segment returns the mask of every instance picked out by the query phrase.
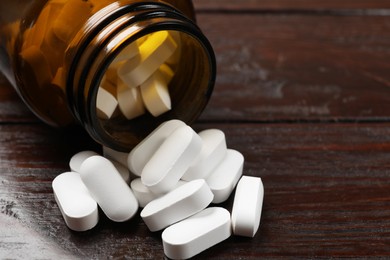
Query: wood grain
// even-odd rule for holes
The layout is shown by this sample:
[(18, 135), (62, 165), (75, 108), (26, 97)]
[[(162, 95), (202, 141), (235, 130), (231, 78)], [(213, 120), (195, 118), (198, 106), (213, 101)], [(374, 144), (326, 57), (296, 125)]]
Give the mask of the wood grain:
[[(265, 197), (260, 230), (253, 239), (233, 237), (199, 255), (194, 259), (271, 259), (290, 258), (294, 259), (335, 258), (390, 258), (390, 81), (389, 71), (390, 43), (389, 1), (379, 0), (372, 1), (354, 0), (335, 1), (301, 0), (296, 1), (280, 0), (207, 1), (194, 0), (199, 24), (215, 49), (218, 65), (217, 83), (209, 106), (194, 127), (196, 131), (212, 128), (222, 129), (226, 135), (228, 147), (242, 152), (245, 158), (244, 174), (261, 177), (265, 187)], [(66, 226), (53, 196), (51, 182), (59, 174), (69, 170), (68, 161), (78, 151), (87, 150), (102, 151), (80, 127), (57, 129), (44, 125), (28, 110), (4, 78), (0, 76), (0, 259), (164, 259), (160, 232), (150, 233), (139, 216), (126, 223), (112, 223), (100, 212), (101, 219), (97, 227), (85, 233), (72, 232)], [(233, 199), (232, 195), (222, 206), (231, 210)]]
[(326, 10), (331, 11), (341, 10), (374, 9), (389, 9), (390, 5), (389, 1), (383, 0), (375, 0), (371, 1), (361, 0), (330, 0), (326, 1), (316, 0), (293, 0), (295, 1), (287, 0), (243, 0), (239, 1), (231, 0), (214, 0), (210, 1), (206, 0), (193, 0), (194, 4), (198, 12), (223, 11), (243, 11), (243, 10), (251, 12), (260, 11), (309, 11), (322, 11)]
[(386, 41), (390, 39), (390, 24), (387, 17), (335, 16), (303, 16), (299, 15), (281, 16), (249, 14), (245, 15), (201, 15), (198, 20), (214, 46), (218, 61), (218, 73), (216, 90), (204, 118), (210, 120), (219, 120), (221, 115), (228, 115), (229, 120), (269, 121), (276, 120), (331, 120), (381, 118), (387, 119), (390, 111), (390, 62), (389, 64), (390, 52)]
[[(385, 169), (389, 167), (390, 137), (390, 124), (342, 124), (332, 125), (304, 124), (279, 124), (269, 125), (247, 124), (216, 125), (226, 133), (229, 148), (240, 150), (246, 158), (244, 174), (261, 177), (265, 186), (265, 200), (260, 230), (253, 240), (233, 237), (200, 255), (195, 259), (214, 257), (225, 259), (258, 259), (262, 257), (289, 256), (296, 257), (390, 256), (390, 248), (386, 246), (390, 243), (390, 174)], [(28, 126), (1, 126), (0, 131), (4, 137), (0, 138), (1, 154), (1, 187), (0, 191), (1, 221), (15, 225), (17, 233), (30, 232), (45, 249), (48, 255), (55, 253), (59, 255), (70, 254), (76, 258), (108, 258), (112, 257), (145, 258), (163, 258), (160, 233), (151, 234), (138, 216), (128, 223), (116, 224), (111, 222), (101, 214), (101, 222), (94, 230), (84, 233), (76, 233), (67, 229), (54, 200), (51, 188), (51, 180), (60, 173), (67, 171), (68, 155), (74, 152), (76, 146), (69, 142), (78, 131), (63, 134), (58, 139), (58, 132), (43, 125)], [(79, 146), (99, 150), (87, 139), (79, 138)], [(16, 247), (9, 243), (0, 243), (0, 253)], [(215, 124), (197, 124), (194, 129), (199, 130), (215, 127)], [(223, 206), (231, 210), (232, 197)], [(18, 238), (31, 246), (32, 241)], [(38, 249), (32, 249), (32, 254), (39, 255)], [(26, 154), (26, 150), (35, 152)]]
[[(215, 49), (218, 65), (217, 81), (213, 97), (202, 119), (207, 120), (225, 120), (227, 114), (229, 120), (263, 121), (284, 120), (368, 120), (374, 118), (378, 120), (387, 120), (390, 115), (390, 49), (390, 24), (387, 17), (379, 16), (347, 16), (287, 15), (283, 16), (252, 14), (200, 14), (198, 18), (199, 23)], [(0, 121), (30, 121), (34, 118), (9, 87), (2, 84), (3, 91), (1, 96)]]

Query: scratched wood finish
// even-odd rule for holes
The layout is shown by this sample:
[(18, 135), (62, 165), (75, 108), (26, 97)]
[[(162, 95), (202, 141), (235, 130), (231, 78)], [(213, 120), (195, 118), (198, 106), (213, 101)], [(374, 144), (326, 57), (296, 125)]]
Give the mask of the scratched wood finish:
[[(390, 25), (388, 16), (372, 16), (294, 15), (232, 14), (198, 14), (198, 22), (210, 40), (216, 52), (218, 65), (217, 83), (210, 104), (201, 118), (205, 120), (217, 120), (226, 119), (225, 114), (229, 114), (229, 120), (265, 121), (280, 120), (368, 120), (372, 118), (387, 120), (390, 115), (390, 37)], [(0, 121), (31, 120), (31, 113), (23, 105), (8, 86), (0, 97)]]
[[(390, 134), (390, 124), (336, 124), (332, 125), (310, 124), (227, 124), (218, 126), (226, 133), (229, 147), (241, 151), (246, 159), (244, 174), (261, 177), (265, 186), (265, 198), (261, 228), (253, 240), (233, 237), (200, 255), (197, 259), (213, 257), (221, 259), (254, 259), (275, 256), (318, 257), (343, 256), (390, 256), (390, 238), (390, 176), (389, 172)], [(19, 235), (12, 237), (15, 231), (6, 231), (9, 227), (1, 225), (2, 234), (8, 234), (0, 245), (1, 253), (17, 247), (11, 243), (12, 239), (27, 244), (20, 248), (19, 255), (42, 256), (39, 248), (43, 246), (45, 254), (70, 255), (76, 258), (106, 259), (110, 257), (147, 258), (163, 258), (160, 233), (151, 234), (138, 216), (125, 224), (114, 224), (103, 216), (97, 228), (85, 233), (70, 232), (64, 224), (54, 200), (51, 188), (51, 180), (60, 173), (68, 169), (68, 159), (82, 137), (70, 142), (75, 133), (59, 133), (43, 125), (0, 126), (1, 163), (0, 222), (11, 224)], [(196, 124), (194, 129), (199, 130), (215, 127), (215, 124)], [(98, 150), (93, 143), (83, 142), (86, 148)], [(231, 210), (232, 197), (223, 206)], [(27, 233), (37, 239), (34, 243), (31, 237), (22, 237)], [(36, 249), (24, 250), (36, 244)], [(35, 152), (26, 154), (26, 148)], [(13, 257), (12, 250), (8, 257)]]
[(194, 0), (194, 5), (198, 11), (204, 11), (208, 12), (213, 11), (237, 11), (244, 10), (252, 12), (265, 10), (270, 11), (292, 11), (296, 10), (319, 11), (323, 10), (330, 11), (341, 10), (382, 9), (386, 9), (390, 8), (390, 2), (386, 0), (377, 0), (373, 1), (361, 0), (330, 0), (326, 1), (318, 0), (293, 0), (295, 1), (287, 0), (243, 0), (239, 1), (233, 0), (214, 0), (210, 1), (206, 0)]
[(215, 47), (218, 61), (218, 74), (216, 90), (204, 118), (215, 120), (221, 119), (220, 114), (228, 114), (228, 120), (289, 120), (293, 119), (316, 120), (368, 119), (373, 117), (387, 119), (390, 114), (390, 41), (390, 28), (389, 17), (375, 16), (364, 17), (360, 16), (272, 15), (246, 14), (216, 14), (212, 15), (200, 15), (199, 21)]
[[(390, 189), (389, 52), (390, 46), (388, 1), (362, 1), (266, 0), (220, 1), (194, 0), (199, 23), (216, 50), (218, 66), (218, 79), (213, 97), (205, 112), (194, 128), (198, 131), (210, 128), (218, 128), (225, 131), (229, 148), (241, 151), (245, 157), (244, 175), (261, 176), (265, 186), (265, 198), (261, 225), (258, 234), (252, 239), (233, 237), (194, 258), (199, 259), (325, 258), (390, 258)], [(0, 259), (163, 259), (160, 232), (151, 234), (138, 216), (127, 223), (115, 224), (101, 214), (101, 221), (95, 229), (84, 233), (71, 232), (65, 225), (52, 193), (51, 182), (59, 174), (68, 170), (68, 161), (73, 154), (81, 150), (102, 151), (80, 128), (54, 129), (40, 123), (18, 98), (11, 86), (0, 76)], [(221, 206), (231, 209), (233, 197)]]

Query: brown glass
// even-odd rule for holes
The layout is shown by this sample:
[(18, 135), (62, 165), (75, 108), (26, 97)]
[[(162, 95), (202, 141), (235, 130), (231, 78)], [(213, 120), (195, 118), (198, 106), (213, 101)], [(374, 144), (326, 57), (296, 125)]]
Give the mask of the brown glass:
[[(76, 123), (81, 124), (95, 141), (116, 150), (128, 151), (162, 122), (173, 118), (182, 120), (190, 124), (198, 118), (208, 102), (214, 85), (216, 71), (214, 53), (208, 41), (196, 24), (192, 1), (188, 0), (145, 1), (127, 0), (120, 1), (84, 0), (72, 0), (90, 3), (92, 10), (87, 19), (80, 22), (72, 22), (65, 41), (41, 32), (44, 30), (35, 30), (43, 19), (44, 15), (52, 14), (47, 11), (48, 6), (58, 0), (40, 1), (1, 1), (0, 6), (0, 68), (32, 111), (45, 122), (54, 126), (64, 126)], [(175, 75), (169, 86), (172, 103), (172, 110), (158, 117), (147, 114), (132, 120), (127, 120), (123, 117), (118, 117), (108, 120), (101, 120), (96, 115), (96, 98), (100, 82), (106, 70), (117, 55), (128, 45), (145, 35), (162, 30), (181, 32), (181, 50), (180, 60), (174, 65)], [(30, 56), (32, 42), (39, 42), (42, 54), (48, 57), (45, 61), (33, 58), (34, 62), (26, 62), (26, 57)], [(40, 43), (41, 34), (51, 40)], [(58, 77), (60, 67), (63, 77)], [(50, 23), (40, 27), (51, 27)]]

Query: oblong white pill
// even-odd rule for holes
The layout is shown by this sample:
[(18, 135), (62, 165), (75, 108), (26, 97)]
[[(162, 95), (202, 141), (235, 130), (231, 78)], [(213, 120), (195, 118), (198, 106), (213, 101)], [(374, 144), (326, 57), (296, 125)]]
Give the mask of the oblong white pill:
[(66, 172), (56, 177), (52, 182), (52, 186), (55, 198), (67, 226), (74, 231), (86, 231), (91, 229), (97, 225), (99, 219), (98, 212), (98, 207), (96, 201), (91, 196), (87, 188), (81, 180), (80, 174), (73, 172)]
[[(122, 153), (113, 150), (105, 147), (103, 147), (103, 150), (107, 156), (104, 156), (111, 161), (114, 165), (126, 183), (130, 183), (130, 173), (126, 166), (116, 160), (116, 159), (120, 160), (122, 155)], [(83, 162), (90, 157), (99, 155), (99, 154), (93, 151), (83, 151), (78, 153), (73, 156), (72, 157), (69, 163), (69, 164), (71, 171), (75, 172), (80, 173), (80, 169)], [(125, 153), (124, 152), (125, 156), (124, 157), (127, 158), (127, 154)]]
[(144, 167), (149, 160), (157, 149), (170, 134), (180, 126), (185, 126), (186, 124), (179, 120), (174, 119), (163, 123), (152, 132), (131, 151), (127, 159), (127, 164), (131, 172), (137, 176), (141, 176), (142, 171)]
[(133, 42), (135, 43), (130, 44), (124, 48), (114, 60), (113, 63), (116, 63), (126, 61), (133, 58), (135, 56), (139, 54), (139, 48), (137, 42)]
[(154, 72), (158, 70), (161, 65), (173, 54), (177, 47), (176, 43), (174, 41), (167, 31), (159, 31), (152, 34), (140, 45), (139, 50), (140, 54), (129, 60), (124, 63), (118, 70), (118, 75), (125, 84), (130, 88), (136, 87), (140, 85), (146, 81)]
[(196, 179), (203, 178), (207, 178), (213, 169), (215, 169), (223, 160), (226, 154), (227, 148), (226, 142), (225, 135), (221, 130), (215, 129), (208, 129), (210, 130), (205, 130), (199, 133), (203, 143), (201, 152), (195, 164), (188, 169), (182, 178), (183, 180), (190, 181)]
[(124, 166), (127, 167), (127, 158), (129, 154), (129, 153), (117, 151), (112, 149), (105, 146), (103, 146), (103, 156), (112, 161), (114, 161), (118, 162)]
[(166, 81), (161, 73), (162, 72), (157, 71), (148, 79), (140, 86), (141, 93), (144, 104), (148, 111), (155, 117), (157, 117), (171, 110), (172, 106), (171, 99)]
[(205, 209), (211, 202), (213, 198), (213, 195), (205, 180), (202, 179), (189, 182), (175, 189), (161, 197), (148, 203), (141, 212), (141, 216), (145, 223), (152, 232), (160, 230), (172, 224), (182, 220)]
[(169, 84), (173, 78), (175, 73), (174, 72), (170, 66), (166, 64), (162, 64), (159, 69), (158, 72), (160, 73), (164, 80), (167, 86), (169, 85)]
[(112, 117), (117, 109), (118, 105), (118, 102), (116, 98), (108, 91), (102, 87), (100, 87), (98, 91), (96, 103), (97, 115), (100, 119), (108, 120)]
[(142, 171), (141, 177), (143, 184), (149, 188), (153, 193), (165, 193), (172, 189), (177, 183), (193, 162), (198, 156), (202, 148), (202, 141), (198, 134), (189, 126), (185, 125), (175, 130), (161, 145), (156, 151), (147, 163)]
[(263, 202), (264, 194), (264, 189), (263, 184), (260, 178), (247, 176), (243, 176), (237, 185), (233, 206), (232, 211), (232, 223), (233, 231), (235, 235), (250, 237), (254, 237), (259, 227), (260, 223)]
[(225, 157), (221, 163), (215, 168), (206, 180), (212, 191), (214, 195), (213, 203), (221, 203), (227, 200), (237, 184), (238, 181), (242, 175), (243, 169), (244, 159), (243, 155), (239, 152), (234, 150), (228, 149)]
[(82, 151), (78, 153), (77, 153), (71, 157), (69, 164), (71, 171), (75, 172), (80, 173), (80, 169), (83, 162), (90, 157), (98, 155), (96, 152), (92, 151)]
[(121, 83), (119, 83), (118, 86), (117, 93), (117, 97), (120, 110), (125, 117), (129, 120), (136, 118), (144, 114), (145, 113), (145, 109), (140, 89), (138, 87), (130, 88), (129, 88)]
[(84, 162), (81, 166), (80, 174), (83, 181), (92, 195), (108, 218), (116, 222), (123, 222), (128, 220), (134, 216), (138, 209), (138, 202), (127, 183), (123, 179), (118, 171), (112, 163), (107, 159), (101, 156), (92, 156), (84, 161)]
[(213, 207), (212, 208), (208, 208), (180, 222), (169, 227), (163, 231), (162, 236), (164, 252), (167, 257), (171, 259), (188, 259), (217, 244), (225, 240), (231, 236), (231, 227), (230, 214), (225, 208)]
[(131, 179), (130, 174), (130, 172), (127, 167), (120, 163), (119, 162), (110, 160), (120, 174), (123, 180), (128, 184), (129, 184)]
[(138, 201), (139, 205), (139, 207), (143, 208), (150, 202), (157, 198), (157, 195), (152, 192), (144, 185), (143, 184), (140, 178), (136, 178), (138, 179), (134, 179), (131, 183), (130, 186), (134, 194)]
[[(141, 178), (137, 178), (132, 181), (130, 186), (134, 194), (138, 201), (140, 207), (143, 208), (149, 203), (154, 200), (164, 195), (165, 194), (155, 194), (142, 183)], [(180, 180), (176, 186), (175, 188), (176, 188), (186, 183), (185, 181)]]

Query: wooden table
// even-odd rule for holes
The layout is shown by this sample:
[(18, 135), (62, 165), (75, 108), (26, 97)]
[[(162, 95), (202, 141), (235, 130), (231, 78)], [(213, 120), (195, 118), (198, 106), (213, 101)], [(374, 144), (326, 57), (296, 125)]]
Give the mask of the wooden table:
[[(333, 0), (329, 1), (311, 0), (195, 0), (199, 24), (214, 46), (218, 63), (218, 78), (212, 100), (203, 115), (193, 127), (197, 130), (216, 128), (225, 131), (229, 148), (241, 151), (246, 158), (244, 174), (261, 177), (265, 186), (265, 197), (260, 230), (253, 239), (233, 237), (199, 255), (196, 259), (254, 259), (286, 257), (299, 258), (390, 257), (390, 2), (383, 0)], [(68, 169), (69, 158), (78, 151), (89, 149), (100, 150), (81, 129), (53, 129), (38, 121), (18, 98), (4, 78), (0, 80), (0, 258), (19, 259), (99, 259), (117, 258), (158, 259), (164, 258), (160, 233), (151, 234), (138, 216), (128, 223), (115, 224), (103, 217), (96, 229), (83, 233), (71, 232), (65, 225), (53, 197), (51, 183), (54, 177)], [(223, 206), (231, 209), (231, 198)]]

